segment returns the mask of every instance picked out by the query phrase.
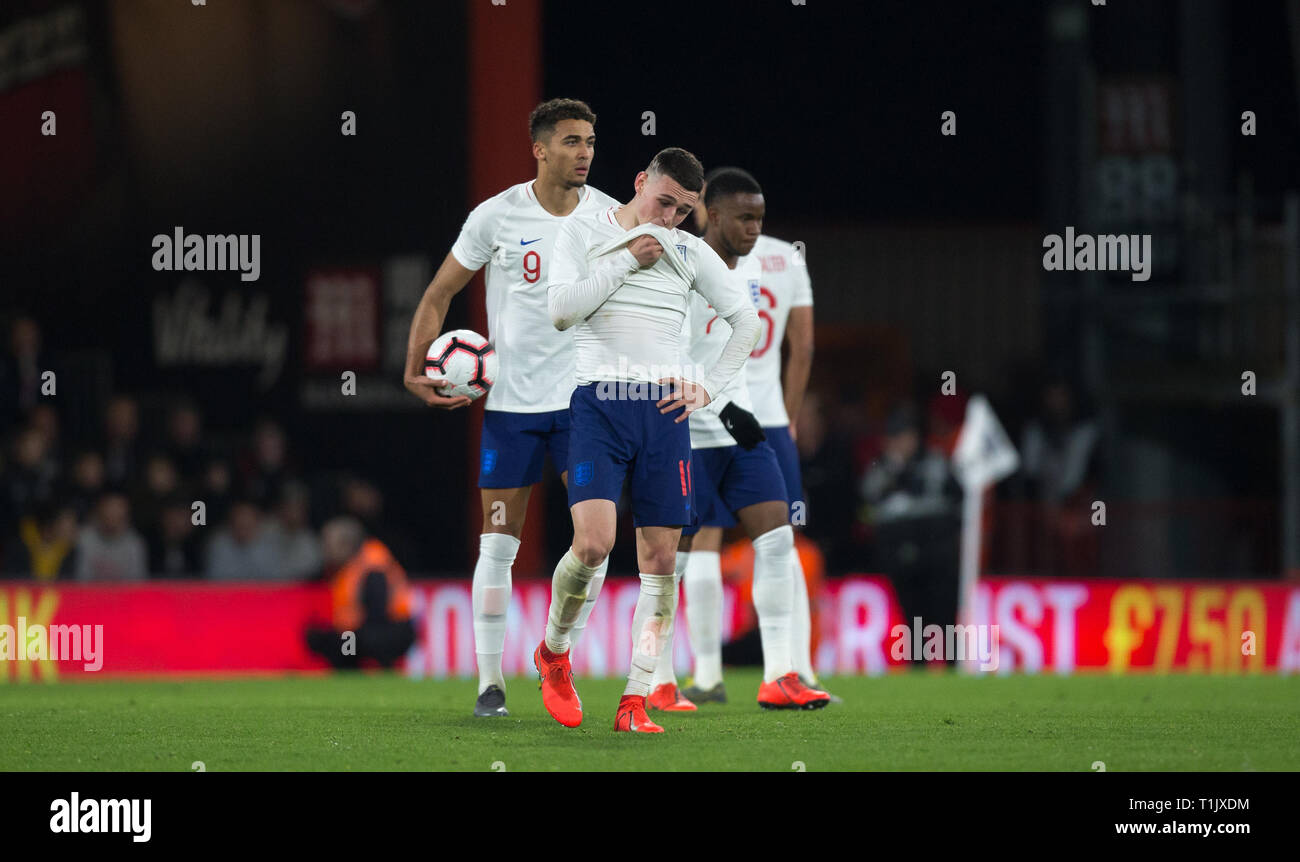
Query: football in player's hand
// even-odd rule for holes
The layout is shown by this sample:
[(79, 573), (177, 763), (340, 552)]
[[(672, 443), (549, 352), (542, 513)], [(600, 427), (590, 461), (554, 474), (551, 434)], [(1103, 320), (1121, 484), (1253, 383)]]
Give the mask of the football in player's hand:
[(429, 377), (445, 379), (449, 385), (442, 387), (438, 393), (447, 397), (465, 396), (473, 400), (480, 398), (489, 391), (497, 375), (499, 361), (494, 349), (483, 336), (471, 330), (462, 329), (447, 332), (441, 335), (432, 343), (426, 357), (425, 374)]

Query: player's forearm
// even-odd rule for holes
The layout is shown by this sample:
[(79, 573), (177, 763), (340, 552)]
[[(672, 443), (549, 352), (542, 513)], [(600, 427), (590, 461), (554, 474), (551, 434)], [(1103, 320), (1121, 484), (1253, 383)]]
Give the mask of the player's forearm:
[(784, 405), (791, 424), (795, 423), (799, 414), (810, 377), (813, 357), (813, 348), (812, 343), (796, 348), (793, 344), (783, 377)]
[(621, 285), (627, 276), (639, 268), (639, 264), (631, 252), (625, 248), (616, 253), (604, 256), (592, 264), (587, 277), (570, 281), (552, 280), (548, 288), (548, 309), (554, 325), (558, 330), (565, 330), (591, 315)]
[(724, 318), (731, 327), (731, 334), (716, 363), (707, 373), (701, 384), (712, 398), (720, 394), (739, 372), (757, 341), (761, 330), (759, 318), (751, 305), (741, 305), (737, 311)]
[(426, 290), (414, 314), (408, 337), (408, 344), (405, 371), (407, 377), (423, 375), (425, 359), (430, 346), (440, 333), (454, 291), (450, 292), (440, 286), (435, 279)]
[(440, 333), (452, 297), (462, 290), (474, 276), (475, 271), (464, 267), (449, 251), (423, 295), (414, 315), (408, 337), (408, 346), (405, 372), (407, 377), (422, 377), (427, 350)]

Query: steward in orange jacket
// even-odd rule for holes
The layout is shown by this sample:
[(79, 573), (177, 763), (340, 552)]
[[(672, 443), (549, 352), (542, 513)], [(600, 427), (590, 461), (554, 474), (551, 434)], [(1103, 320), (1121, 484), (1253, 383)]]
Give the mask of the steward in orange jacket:
[[(410, 591), (404, 570), (384, 544), (377, 539), (371, 538), (364, 541), (360, 549), (339, 568), (332, 577), (330, 587), (333, 622), (337, 631), (354, 630), (371, 617), (378, 615), (392, 621), (406, 621), (410, 619)], [(382, 583), (376, 578), (376, 574), (382, 576)]]
[(415, 629), (411, 617), (411, 597), (405, 571), (381, 541), (367, 537), (360, 523), (349, 516), (330, 520), (322, 529), (322, 545), (330, 592), (332, 627), (310, 627), (307, 633), (308, 645), (338, 669), (358, 668), (363, 659), (372, 659), (384, 667), (393, 667), (415, 642)]

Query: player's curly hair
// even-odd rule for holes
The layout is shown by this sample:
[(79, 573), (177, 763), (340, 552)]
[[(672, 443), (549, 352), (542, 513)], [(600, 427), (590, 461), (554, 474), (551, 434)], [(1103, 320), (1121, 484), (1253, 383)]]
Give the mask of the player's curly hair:
[(662, 150), (656, 154), (646, 169), (648, 175), (665, 175), (676, 181), (685, 191), (698, 192), (703, 188), (704, 178), (703, 166), (693, 154), (683, 148), (671, 147)]
[(537, 142), (552, 135), (558, 122), (570, 119), (587, 121), (594, 126), (596, 122), (596, 115), (586, 103), (579, 100), (563, 98), (555, 98), (539, 104), (530, 114), (529, 125), (531, 140)]
[(726, 166), (712, 169), (704, 178), (706, 185), (704, 197), (705, 205), (709, 206), (721, 198), (735, 194), (762, 194), (761, 186), (749, 172), (737, 167)]

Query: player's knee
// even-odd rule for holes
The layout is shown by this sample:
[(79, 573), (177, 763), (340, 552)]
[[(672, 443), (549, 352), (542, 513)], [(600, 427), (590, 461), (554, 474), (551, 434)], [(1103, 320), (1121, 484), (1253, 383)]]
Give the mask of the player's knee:
[(656, 549), (649, 552), (644, 556), (643, 563), (645, 567), (645, 573), (660, 575), (666, 574), (671, 575), (675, 569), (676, 557), (676, 548)]
[[(789, 527), (789, 509), (788, 504), (773, 502), (752, 506), (749, 511), (743, 513), (742, 518), (751, 537), (756, 538), (766, 535), (784, 526)], [(793, 535), (790, 531), (790, 542), (793, 543)]]
[(574, 540), (572, 548), (574, 555), (586, 566), (597, 566), (607, 558), (612, 548), (612, 542), (600, 536), (586, 535), (577, 535)]
[(778, 554), (790, 552), (794, 549), (794, 540), (792, 528), (787, 524), (781, 524), (755, 537), (752, 544), (757, 552)]

